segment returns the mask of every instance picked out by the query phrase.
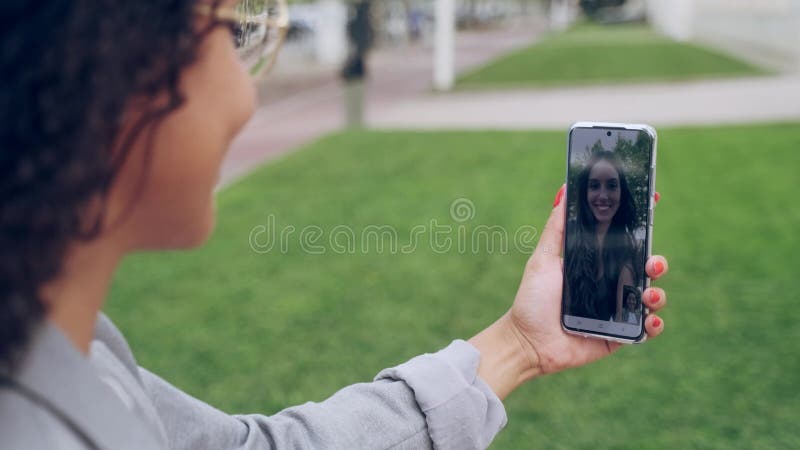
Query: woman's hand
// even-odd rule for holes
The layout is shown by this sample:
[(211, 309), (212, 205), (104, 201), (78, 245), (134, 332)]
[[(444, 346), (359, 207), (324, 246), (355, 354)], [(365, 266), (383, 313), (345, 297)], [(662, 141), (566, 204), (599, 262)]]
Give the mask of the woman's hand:
[[(583, 365), (613, 353), (623, 344), (572, 335), (565, 333), (560, 324), (563, 278), (561, 254), (565, 221), (565, 203), (562, 199), (565, 187), (561, 187), (557, 195), (553, 209), (534, 253), (528, 261), (512, 308), (494, 324), (469, 341), (481, 351), (479, 375), (492, 387), (499, 397), (503, 398), (521, 383), (533, 377)], [(645, 318), (645, 328), (649, 338), (657, 336), (664, 330), (664, 320), (653, 313), (666, 305), (666, 294), (661, 288), (649, 287), (643, 294), (643, 300), (651, 313)], [(664, 275), (668, 269), (667, 260), (661, 256), (653, 256), (647, 260), (645, 269), (649, 277), (654, 280)]]
[[(526, 265), (521, 284), (508, 317), (517, 336), (532, 366), (538, 374), (546, 374), (583, 365), (611, 354), (622, 345), (610, 341), (580, 337), (563, 332), (560, 322), (563, 277), (561, 253), (565, 221), (565, 201), (561, 201), (564, 189), (563, 185), (556, 198), (556, 205), (552, 211), (536, 249)], [(661, 288), (649, 287), (642, 296), (651, 313), (646, 317), (645, 328), (649, 338), (655, 337), (664, 330), (664, 320), (652, 313), (666, 305), (666, 294)], [(651, 256), (644, 268), (651, 279), (656, 279), (668, 272), (667, 260), (661, 256)]]

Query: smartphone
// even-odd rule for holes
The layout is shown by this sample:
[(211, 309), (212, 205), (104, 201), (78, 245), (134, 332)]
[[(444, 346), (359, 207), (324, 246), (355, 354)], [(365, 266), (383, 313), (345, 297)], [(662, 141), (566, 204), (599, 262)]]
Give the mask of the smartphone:
[(648, 312), (642, 303), (642, 293), (649, 285), (650, 280), (645, 272), (645, 264), (651, 252), (656, 161), (656, 130), (649, 125), (590, 122), (578, 122), (568, 129), (566, 195), (564, 246), (562, 250), (564, 278), (561, 320), (562, 327), (567, 333), (625, 343), (639, 343), (645, 340), (644, 320)]

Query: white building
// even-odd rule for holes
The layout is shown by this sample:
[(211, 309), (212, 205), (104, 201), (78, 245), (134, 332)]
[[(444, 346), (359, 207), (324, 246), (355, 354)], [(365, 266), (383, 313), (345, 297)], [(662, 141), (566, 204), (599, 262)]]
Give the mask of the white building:
[(740, 58), (779, 71), (800, 72), (800, 0), (646, 0), (648, 21), (659, 31), (675, 39), (695, 41), (716, 48)]

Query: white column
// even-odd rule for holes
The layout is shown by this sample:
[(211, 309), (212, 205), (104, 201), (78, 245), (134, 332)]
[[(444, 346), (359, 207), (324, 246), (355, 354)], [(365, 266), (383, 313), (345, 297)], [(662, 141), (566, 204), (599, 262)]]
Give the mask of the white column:
[(648, 20), (657, 30), (673, 39), (681, 41), (688, 41), (693, 38), (693, 22), (695, 15), (694, 6), (695, 0), (674, 0), (667, 2), (660, 0), (647, 0), (646, 4)]
[(455, 23), (455, 0), (436, 0), (435, 9), (435, 30), (434, 53), (434, 67), (433, 80), (435, 89), (441, 91), (447, 91), (452, 89), (454, 83)]
[(795, 58), (794, 73), (800, 73), (800, 2), (794, 2), (794, 10), (792, 16), (795, 24), (794, 31)]
[(570, 23), (570, 17), (569, 0), (552, 0), (550, 4), (550, 29), (554, 31), (563, 31), (567, 29)]
[(330, 65), (337, 66), (343, 63), (347, 55), (348, 42), (346, 33), (347, 15), (347, 10), (345, 5), (342, 0), (322, 0), (316, 4), (315, 37), (315, 55), (318, 62), (325, 65)]

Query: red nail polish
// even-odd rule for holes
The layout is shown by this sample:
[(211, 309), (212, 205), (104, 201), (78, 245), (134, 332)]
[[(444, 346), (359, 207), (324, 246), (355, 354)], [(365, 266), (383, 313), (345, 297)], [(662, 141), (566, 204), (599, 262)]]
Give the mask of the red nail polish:
[(664, 270), (664, 263), (660, 261), (656, 261), (654, 264), (654, 269), (656, 273), (657, 274), (661, 274)]
[(563, 197), (566, 185), (562, 185), (557, 194), (554, 201), (553, 206), (554, 208), (559, 205)]
[(654, 200), (656, 203), (659, 202), (660, 198), (660, 194), (659, 192), (655, 192), (654, 196)]
[(652, 322), (653, 327), (656, 328), (660, 327), (661, 323), (661, 321), (657, 316)]
[(654, 290), (652, 290), (650, 296), (651, 303), (654, 304), (658, 303), (660, 299), (660, 295), (658, 291)]

